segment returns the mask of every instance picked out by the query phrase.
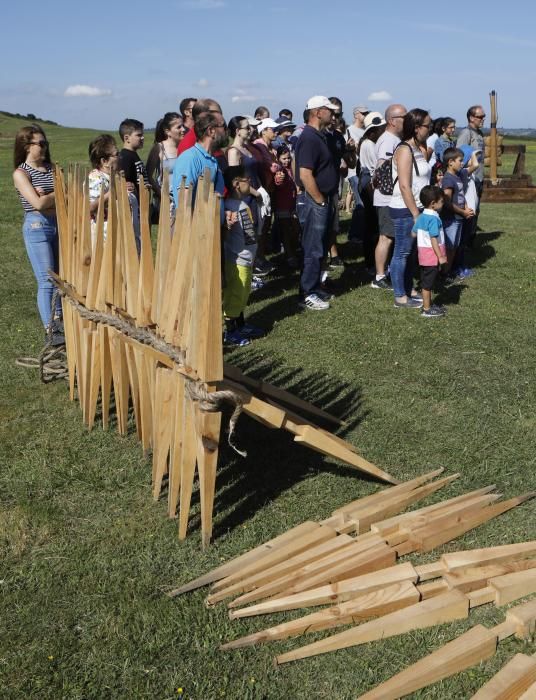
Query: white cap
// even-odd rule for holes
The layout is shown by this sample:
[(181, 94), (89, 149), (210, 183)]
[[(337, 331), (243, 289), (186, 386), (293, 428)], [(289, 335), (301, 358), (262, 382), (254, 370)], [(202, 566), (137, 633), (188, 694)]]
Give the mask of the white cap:
[(272, 119), (270, 118), (265, 118), (258, 123), (257, 130), (259, 134), (264, 130), (268, 128), (277, 129), (280, 125)]
[(255, 127), (259, 125), (260, 124), (260, 120), (257, 119), (250, 115), (245, 115), (246, 120), (247, 119), (250, 126), (254, 126)]
[(324, 107), (328, 108), (335, 111), (339, 110), (339, 106), (329, 101), (328, 97), (322, 96), (313, 96), (308, 100), (306, 105), (306, 109), (314, 109)]

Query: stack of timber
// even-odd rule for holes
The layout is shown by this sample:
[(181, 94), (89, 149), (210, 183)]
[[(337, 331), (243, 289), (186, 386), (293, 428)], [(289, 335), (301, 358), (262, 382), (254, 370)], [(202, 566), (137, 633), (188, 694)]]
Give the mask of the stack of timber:
[(179, 539), (186, 537), (196, 468), (199, 480), (203, 547), (211, 540), (221, 418), (220, 401), (229, 401), (267, 427), (288, 430), (298, 443), (343, 461), (361, 472), (391, 484), (399, 481), (358, 454), (354, 446), (318, 426), (313, 420), (341, 424), (336, 418), (285, 391), (248, 377), (232, 366), (223, 364), (221, 290), (220, 202), (207, 173), (199, 182), (193, 211), (189, 188), (181, 188), (172, 236), (167, 182), (163, 183), (157, 246), (153, 257), (149, 219), (148, 189), (140, 182), (141, 246), (137, 252), (125, 180), (120, 175), (113, 176), (107, 202), (101, 194), (93, 233), (90, 224), (88, 185), (85, 170), (74, 164), (65, 176), (59, 168), (54, 169), (60, 249), (60, 271), (54, 280), (62, 296), (71, 401), (77, 396), (81, 406), (83, 420), (90, 429), (95, 423), (99, 398), (103, 428), (109, 427), (111, 408), (115, 409), (118, 432), (126, 434), (132, 410), (137, 433), (144, 450), (153, 450), (152, 487), (154, 499), (160, 498), (164, 478), (168, 477), (168, 515), (177, 518)]

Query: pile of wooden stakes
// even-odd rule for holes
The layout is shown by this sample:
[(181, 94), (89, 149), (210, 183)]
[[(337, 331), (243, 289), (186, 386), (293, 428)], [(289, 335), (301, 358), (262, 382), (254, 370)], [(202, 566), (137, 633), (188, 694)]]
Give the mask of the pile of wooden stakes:
[(168, 515), (179, 519), (179, 539), (186, 537), (196, 465), (199, 481), (203, 547), (210, 543), (221, 420), (220, 401), (230, 401), (268, 428), (289, 430), (296, 442), (342, 461), (362, 472), (389, 483), (398, 483), (396, 479), (358, 454), (355, 447), (298, 414), (304, 414), (340, 425), (340, 420), (279, 388), (244, 375), (240, 370), (223, 362), (221, 288), (220, 202), (207, 173), (199, 180), (193, 212), (190, 189), (182, 187), (172, 236), (167, 180), (163, 184), (156, 253), (152, 254), (148, 192), (142, 180), (140, 187), (141, 250), (138, 258), (125, 180), (117, 174), (112, 180), (106, 204), (102, 192), (92, 237), (87, 180), (85, 169), (73, 164), (65, 177), (60, 168), (55, 168), (55, 187), (60, 247), (60, 272), (53, 278), (62, 295), (69, 378), (70, 397), (74, 400), (76, 387), (84, 421), (91, 429), (95, 422), (99, 398), (103, 428), (109, 427), (111, 406), (114, 402), (118, 432), (126, 434), (132, 406), (137, 433), (144, 450), (152, 449), (153, 460), (152, 479), (154, 499), (160, 498), (164, 477), (168, 477)]
[[(536, 541), (449, 553), (429, 564), (396, 563), (399, 556), (430, 551), (524, 502), (534, 497), (534, 492), (502, 501), (493, 485), (415, 510), (400, 513), (409, 505), (444, 487), (459, 475), (437, 478), (443, 470), (436, 470), (410, 481), (345, 505), (321, 522), (308, 521), (169, 593), (171, 597), (213, 583), (207, 602), (209, 607), (227, 599), (230, 619), (257, 616), (319, 606), (329, 606), (226, 643), (220, 648), (228, 650), (304, 635), (345, 625), (353, 625), (344, 631), (277, 656), (274, 663), (280, 664), (397, 635), (454, 620), (468, 618), (472, 608), (486, 604), (503, 605), (536, 592)], [(536, 617), (536, 603), (507, 612), (507, 622), (497, 630), (487, 630), (479, 636), (488, 641), (486, 654), (499, 639), (531, 629), (529, 621)], [(431, 682), (433, 663), (423, 678), (407, 673), (408, 683)], [(459, 666), (441, 666), (441, 673), (453, 673)], [(463, 662), (472, 665), (474, 656), (462, 654)], [(401, 697), (402, 693), (369, 697)], [(521, 631), (518, 618), (525, 621)]]

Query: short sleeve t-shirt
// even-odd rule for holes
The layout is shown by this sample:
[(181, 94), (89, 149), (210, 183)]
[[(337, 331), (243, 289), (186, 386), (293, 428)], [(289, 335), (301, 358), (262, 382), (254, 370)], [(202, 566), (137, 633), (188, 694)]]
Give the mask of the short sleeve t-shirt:
[[(452, 189), (452, 195), (451, 200), (453, 204), (461, 208), (465, 208), (465, 202), (464, 183), (462, 177), (458, 174), (453, 174), (448, 172), (444, 174), (441, 185), (443, 190)], [(444, 220), (460, 219), (464, 218), (460, 215), (454, 213), (450, 206), (445, 212)]]
[(431, 239), (436, 237), (442, 257), (446, 255), (445, 240), (444, 232), (441, 220), (437, 212), (431, 209), (425, 209), (417, 218), (413, 228), (413, 232), (417, 233), (417, 247), (419, 264), (424, 267), (434, 267), (438, 265), (438, 258), (432, 246)]
[(137, 152), (126, 149), (121, 149), (119, 156), (119, 167), (124, 173), (126, 181), (135, 185), (137, 194), (139, 199), (139, 188), (140, 176), (143, 176), (145, 183), (148, 183), (148, 178), (144, 163), (140, 158)]
[(335, 167), (332, 154), (327, 143), (325, 134), (307, 124), (296, 144), (295, 155), (296, 184), (303, 190), (303, 186), (299, 174), (300, 168), (305, 168), (311, 170), (319, 190), (325, 195), (330, 195), (338, 191), (339, 181), (339, 173)]
[(257, 234), (259, 225), (257, 207), (256, 203), (252, 200), (249, 205), (245, 201), (231, 198), (225, 200), (225, 211), (229, 211), (238, 214), (238, 220), (225, 235), (224, 244), (224, 249), (225, 259), (230, 261), (237, 265), (251, 267), (255, 258), (257, 247)]

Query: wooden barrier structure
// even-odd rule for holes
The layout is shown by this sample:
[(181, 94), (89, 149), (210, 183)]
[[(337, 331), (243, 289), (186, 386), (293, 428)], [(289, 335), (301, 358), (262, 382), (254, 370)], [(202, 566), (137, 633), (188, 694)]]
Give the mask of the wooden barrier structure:
[[(498, 118), (497, 105), (497, 92), (493, 89), (490, 95), (490, 135), (485, 137), (485, 158), (484, 163), (489, 169), (489, 177), (485, 178), (481, 201), (492, 203), (528, 203), (536, 201), (536, 188), (532, 183), (532, 177), (525, 172), (525, 158), (526, 148), (525, 144), (513, 145), (503, 145), (503, 137), (497, 134), (497, 122)], [(501, 163), (501, 157), (502, 153), (516, 153), (517, 156), (512, 175), (498, 175), (498, 167)]]
[(390, 483), (398, 483), (395, 478), (359, 455), (355, 447), (298, 414), (303, 412), (314, 418), (341, 424), (335, 417), (277, 387), (248, 377), (236, 368), (223, 362), (221, 288), (220, 203), (207, 170), (199, 182), (193, 208), (191, 189), (182, 186), (172, 233), (168, 184), (163, 183), (156, 252), (153, 258), (149, 217), (149, 194), (142, 180), (140, 184), (140, 250), (138, 255), (125, 180), (119, 175), (113, 176), (108, 197), (101, 193), (93, 233), (90, 224), (89, 196), (85, 170), (77, 165), (70, 166), (66, 177), (57, 166), (54, 173), (60, 247), (60, 270), (53, 280), (62, 295), (70, 394), (74, 401), (76, 388), (84, 423), (91, 429), (95, 423), (99, 396), (103, 428), (108, 428), (113, 402), (119, 434), (126, 434), (132, 407), (137, 434), (145, 451), (152, 450), (152, 487), (154, 499), (160, 498), (164, 478), (168, 476), (168, 515), (178, 518), (178, 539), (186, 538), (196, 467), (200, 492), (202, 543), (205, 548), (211, 540), (222, 401), (231, 403), (236, 409), (231, 422), (230, 445), (235, 416), (241, 410), (269, 428), (288, 430), (299, 443), (349, 464), (360, 472)]

